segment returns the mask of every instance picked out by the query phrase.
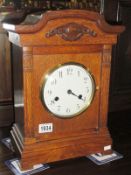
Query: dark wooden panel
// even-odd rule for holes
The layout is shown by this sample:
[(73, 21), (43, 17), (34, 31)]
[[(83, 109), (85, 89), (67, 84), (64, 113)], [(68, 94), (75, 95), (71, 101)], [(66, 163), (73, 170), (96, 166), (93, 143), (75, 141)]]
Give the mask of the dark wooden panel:
[[(10, 126), (6, 126), (4, 127), (0, 127), (0, 141), (2, 139), (10, 136)], [(0, 172), (1, 172), (1, 171), (0, 170)]]
[(23, 73), (22, 64), (22, 48), (15, 45), (12, 45), (12, 60), (13, 66), (12, 64), (13, 72), (13, 82), (14, 98), (14, 108), (15, 122), (19, 123), (21, 124), (17, 127), (21, 127), (20, 128), (22, 131), (23, 129), (24, 122), (22, 117), (23, 115), (23, 109), (24, 105), (23, 100), (23, 78), (22, 71)]
[(13, 106), (11, 105), (6, 105), (4, 106), (0, 106), (0, 127), (3, 126), (11, 125), (14, 120), (13, 111)]
[(105, 20), (109, 22), (110, 23), (116, 23), (116, 22), (118, 19), (119, 8), (118, 7), (119, 5), (118, 0), (104, 0), (103, 7), (103, 11)]
[(126, 109), (131, 109), (131, 1), (127, 0), (117, 0), (113, 1), (105, 0), (105, 4), (104, 15), (106, 19), (109, 23), (114, 24), (118, 23), (123, 25), (127, 28), (126, 29), (123, 33), (118, 36), (118, 40), (117, 45), (114, 46), (112, 53), (112, 67), (111, 71), (110, 92), (110, 98), (109, 109), (110, 111), (114, 111)]
[(126, 28), (125, 32), (120, 35), (118, 39), (118, 44), (114, 48), (113, 53), (112, 72), (111, 77), (112, 77), (111, 81), (110, 108), (112, 110), (119, 110), (127, 108), (130, 108), (131, 110), (131, 21), (130, 23), (131, 15), (131, 3), (130, 1), (129, 6), (124, 6), (124, 4), (120, 4), (120, 13), (119, 18), (126, 27)]
[(11, 67), (11, 63), (10, 54), (11, 56), (10, 49), (10, 43), (9, 43), (7, 34), (2, 28), (1, 23), (0, 26), (0, 126), (4, 126), (11, 125), (14, 120), (13, 115), (13, 106), (12, 89), (12, 76)]
[(10, 46), (7, 36), (7, 34), (3, 32), (5, 31), (1, 31), (0, 34), (0, 103), (3, 102), (10, 101), (12, 100), (11, 85), (12, 87), (11, 82), (11, 70), (10, 53)]
[[(0, 126), (10, 125), (14, 121), (13, 106), (13, 85), (12, 70), (11, 49), (11, 45), (8, 39), (8, 35), (6, 31), (3, 29), (2, 28), (2, 24), (3, 22), (16, 23), (14, 24), (19, 23), (25, 18), (26, 14), (26, 13), (21, 11), (15, 12), (16, 11), (12, 12), (2, 13), (0, 16)], [(15, 67), (18, 68), (17, 62), (16, 61)], [(18, 75), (20, 74), (18, 73), (17, 73)], [(18, 85), (19, 87), (19, 82)], [(19, 78), (18, 79), (19, 81)]]

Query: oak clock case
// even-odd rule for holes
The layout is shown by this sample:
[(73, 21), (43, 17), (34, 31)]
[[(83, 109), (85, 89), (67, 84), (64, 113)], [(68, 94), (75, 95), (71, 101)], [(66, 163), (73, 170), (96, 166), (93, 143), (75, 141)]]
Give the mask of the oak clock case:
[[(20, 59), (22, 74), (18, 73), (20, 69), (16, 69), (15, 75), (21, 80), (21, 89), (14, 89), (15, 113), (15, 122), (11, 131), (12, 141), (16, 150), (19, 154), (21, 162), (22, 169), (29, 169), (34, 165), (40, 163), (45, 163), (83, 156), (100, 152), (107, 155), (111, 150), (112, 141), (107, 126), (108, 101), (109, 83), (110, 75), (111, 51), (112, 45), (117, 42), (117, 35), (124, 30), (124, 27), (116, 26), (112, 27), (105, 22), (102, 16), (96, 13), (82, 10), (64, 10), (62, 11), (53, 11), (47, 12), (40, 18), (33, 16), (35, 24), (31, 21), (17, 25), (4, 24), (4, 28), (9, 32), (9, 38), (13, 45), (19, 53), (19, 58), (14, 55), (12, 59)], [(18, 82), (14, 78), (14, 83)]]

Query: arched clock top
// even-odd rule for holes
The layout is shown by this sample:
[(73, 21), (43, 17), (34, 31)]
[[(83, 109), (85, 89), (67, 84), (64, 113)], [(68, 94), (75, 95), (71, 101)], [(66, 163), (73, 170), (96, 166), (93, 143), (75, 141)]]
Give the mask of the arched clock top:
[[(6, 30), (13, 31), (17, 33), (35, 33), (44, 28), (48, 21), (53, 20), (67, 18), (82, 18), (87, 20), (96, 22), (96, 24), (103, 32), (108, 33), (121, 33), (124, 29), (124, 27), (122, 26), (112, 26), (105, 22), (103, 16), (95, 12), (80, 10), (63, 10), (61, 11), (48, 11), (44, 14), (40, 16), (34, 15), (33, 14), (31, 18), (28, 18), (28, 15), (27, 17), (23, 23), (19, 25), (13, 25), (9, 24), (9, 25), (4, 24), (3, 26)], [(34, 24), (35, 23), (37, 24)]]
[[(95, 12), (88, 11), (82, 10), (63, 10), (59, 11), (48, 11), (40, 16), (35, 15), (27, 16), (27, 18), (19, 25), (13, 25), (5, 23), (4, 22), (3, 26), (9, 33), (10, 40), (14, 42), (15, 42), (15, 40), (13, 41), (13, 33), (16, 39), (15, 33), (16, 35), (17, 33), (20, 37), (20, 45), (32, 45), (31, 42), (35, 45), (39, 44), (48, 45), (54, 41), (54, 45), (65, 44), (74, 42), (74, 44), (80, 44), (78, 43), (87, 44), (96, 44), (101, 42), (101, 44), (111, 44), (116, 43), (116, 36), (124, 30), (124, 26), (112, 26), (105, 22), (104, 17), (99, 14)], [(16, 41), (17, 44), (19, 42), (17, 41)], [(25, 37), (26, 39), (23, 38)]]

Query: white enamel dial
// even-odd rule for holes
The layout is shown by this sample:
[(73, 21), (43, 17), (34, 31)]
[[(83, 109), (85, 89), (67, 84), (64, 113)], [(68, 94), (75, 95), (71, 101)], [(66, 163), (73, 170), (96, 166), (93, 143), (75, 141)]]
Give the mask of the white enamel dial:
[(47, 109), (53, 114), (62, 118), (67, 118), (75, 116), (83, 112), (90, 104), (94, 96), (95, 90), (95, 83), (93, 78), (91, 74), (83, 65), (75, 63), (66, 63), (50, 71), (50, 73), (46, 75), (45, 79), (43, 82), (41, 89), (41, 96), (42, 102)]

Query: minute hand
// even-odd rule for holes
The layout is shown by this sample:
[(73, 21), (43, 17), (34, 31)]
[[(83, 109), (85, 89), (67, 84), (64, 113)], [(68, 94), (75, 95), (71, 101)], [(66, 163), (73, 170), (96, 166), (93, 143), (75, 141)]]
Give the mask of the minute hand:
[(76, 94), (72, 92), (73, 91), (69, 89), (67, 92), (69, 94), (76, 96), (78, 99), (83, 100), (82, 97), (82, 95), (76, 95)]

